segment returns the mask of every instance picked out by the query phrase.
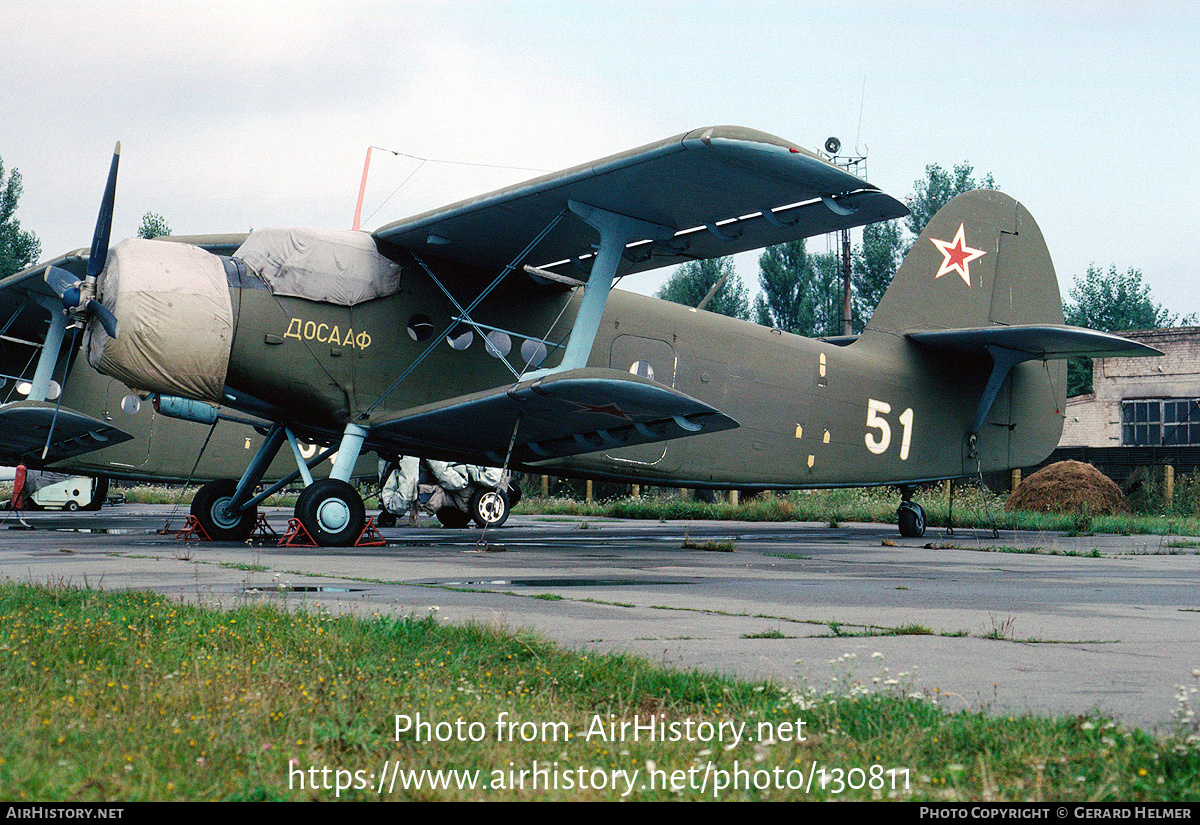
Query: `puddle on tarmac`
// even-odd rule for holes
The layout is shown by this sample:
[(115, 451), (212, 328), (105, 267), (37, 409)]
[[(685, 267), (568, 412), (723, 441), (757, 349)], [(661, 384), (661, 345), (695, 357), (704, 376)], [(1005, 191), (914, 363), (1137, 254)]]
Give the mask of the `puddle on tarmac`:
[(648, 585), (668, 585), (686, 583), (680, 580), (656, 580), (637, 578), (521, 578), (515, 579), (441, 581), (427, 583), (437, 585), (454, 587), (473, 586), (516, 586), (539, 587), (590, 587)]
[(242, 592), (251, 594), (285, 592), (304, 593), (312, 593), (316, 592), (327, 593), (342, 593), (363, 592), (366, 588), (355, 588), (324, 586), (282, 585), (273, 585), (261, 587), (248, 587), (242, 588)]

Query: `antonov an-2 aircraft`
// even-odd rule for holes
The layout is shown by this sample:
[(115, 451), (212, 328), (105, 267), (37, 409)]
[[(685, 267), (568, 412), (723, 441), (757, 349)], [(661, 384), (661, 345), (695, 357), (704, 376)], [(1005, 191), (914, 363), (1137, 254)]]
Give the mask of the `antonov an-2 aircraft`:
[[(192, 511), (213, 538), (244, 539), (256, 522), (256, 487), (286, 441), (306, 482), (295, 515), (319, 545), (351, 545), (364, 528), (364, 504), (348, 478), (363, 449), (389, 459), (410, 455), (617, 480), (705, 488), (791, 488), (889, 484), (902, 488), (898, 522), (904, 536), (924, 533), (924, 513), (909, 497), (916, 483), (1036, 464), (1056, 446), (1062, 428), (1067, 355), (1130, 355), (1156, 352), (1113, 335), (1066, 326), (1053, 267), (1039, 228), (1022, 205), (999, 191), (976, 191), (953, 200), (927, 224), (861, 336), (831, 341), (814, 340), (611, 288), (620, 276), (687, 261), (725, 255), (905, 215), (902, 203), (790, 141), (744, 128), (723, 126), (700, 129), (364, 232), (272, 227), (243, 235), (124, 241), (108, 249), (119, 143), (87, 262), (63, 258), (15, 277), (27, 288), (60, 300), (40, 357), (54, 366), (71, 320), (86, 321), (86, 356), (92, 367), (153, 399), (163, 414), (211, 422), (219, 404), (271, 424), (240, 478), (213, 480), (196, 495)], [(327, 445), (337, 456), (327, 477), (314, 480), (296, 439)], [(505, 513), (508, 504), (501, 489), (479, 504), (485, 519)], [(44, 375), (26, 402), (46, 404)]]

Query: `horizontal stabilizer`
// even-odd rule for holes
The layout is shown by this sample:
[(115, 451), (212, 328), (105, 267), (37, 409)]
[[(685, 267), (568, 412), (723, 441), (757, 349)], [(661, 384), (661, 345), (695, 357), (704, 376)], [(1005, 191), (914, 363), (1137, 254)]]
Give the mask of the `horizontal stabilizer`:
[(1022, 325), (944, 330), (910, 333), (908, 337), (922, 344), (953, 351), (974, 354), (986, 354), (990, 348), (997, 347), (1028, 355), (1027, 360), (1039, 359), (1054, 360), (1077, 356), (1112, 357), (1158, 356), (1164, 354), (1156, 349), (1111, 333), (1063, 325)]
[(610, 451), (629, 446), (736, 428), (737, 422), (715, 409), (663, 385), (621, 371), (606, 369), (578, 369), (502, 388), (460, 397), (421, 408), (398, 420), (377, 425), (371, 428), (370, 442), (411, 454), (452, 456), (475, 463), (501, 465), (517, 422), (512, 462), (527, 463), (603, 450)]
[[(56, 404), (47, 402), (22, 401), (0, 406), (0, 429), (5, 435), (0, 450), (0, 463), (12, 465), (20, 463), (46, 465), (130, 440), (133, 436), (104, 422), (65, 407), (58, 407), (56, 416)], [(45, 460), (41, 458), (53, 421), (53, 436)]]

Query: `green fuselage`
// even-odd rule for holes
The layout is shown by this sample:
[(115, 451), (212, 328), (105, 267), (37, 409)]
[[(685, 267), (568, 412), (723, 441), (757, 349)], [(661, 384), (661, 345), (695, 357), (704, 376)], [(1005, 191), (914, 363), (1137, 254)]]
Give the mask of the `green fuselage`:
[[(642, 373), (716, 408), (740, 423), (736, 429), (606, 452), (602, 450), (527, 466), (538, 471), (667, 484), (742, 487), (814, 487), (904, 482), (952, 477), (1038, 463), (1054, 447), (1061, 431), (1062, 362), (1021, 364), (1009, 375), (978, 436), (978, 460), (971, 456), (966, 433), (991, 367), (991, 358), (932, 351), (900, 336), (871, 329), (850, 346), (838, 346), (615, 289), (610, 295), (588, 365)], [(508, 331), (508, 364), (522, 372), (521, 335), (551, 343), (544, 367), (556, 365), (579, 303), (579, 292), (538, 285), (519, 272), (470, 314), (480, 327), (467, 347), (455, 350), (444, 338), (460, 311), (417, 269), (405, 268), (399, 293), (352, 307), (275, 296), (265, 289), (233, 289), (235, 335), (226, 386), (270, 406), (269, 415), (307, 432), (335, 439), (349, 420), (366, 426), (403, 417), (408, 409), (518, 382), (479, 334), (491, 328)], [(477, 273), (459, 269), (443, 280), (453, 284), (463, 306), (488, 283)], [(427, 348), (432, 350), (403, 381), (396, 380)], [(390, 447), (368, 436), (367, 447), (386, 454)]]

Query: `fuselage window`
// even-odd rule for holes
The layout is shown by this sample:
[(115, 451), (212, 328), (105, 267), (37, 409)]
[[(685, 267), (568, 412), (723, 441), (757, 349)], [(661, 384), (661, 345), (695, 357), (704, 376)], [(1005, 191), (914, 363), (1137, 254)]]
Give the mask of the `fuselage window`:
[(522, 343), (520, 349), (522, 360), (525, 363), (535, 367), (540, 366), (545, 360), (548, 354), (547, 348), (543, 342), (526, 338)]
[(633, 363), (629, 369), (631, 374), (646, 378), (653, 381), (655, 377), (654, 369), (648, 361), (640, 360)]
[(474, 335), (473, 331), (470, 327), (463, 325), (458, 325), (447, 335), (446, 342), (451, 348), (461, 351), (470, 347), (473, 342)]
[(423, 314), (415, 314), (409, 320), (407, 326), (407, 331), (411, 339), (417, 342), (422, 342), (427, 340), (432, 336), (434, 329), (432, 320), (427, 316)]
[(503, 358), (507, 356), (511, 350), (512, 343), (511, 338), (508, 334), (496, 330), (492, 330), (486, 334), (486, 348), (489, 354), (498, 358)]

